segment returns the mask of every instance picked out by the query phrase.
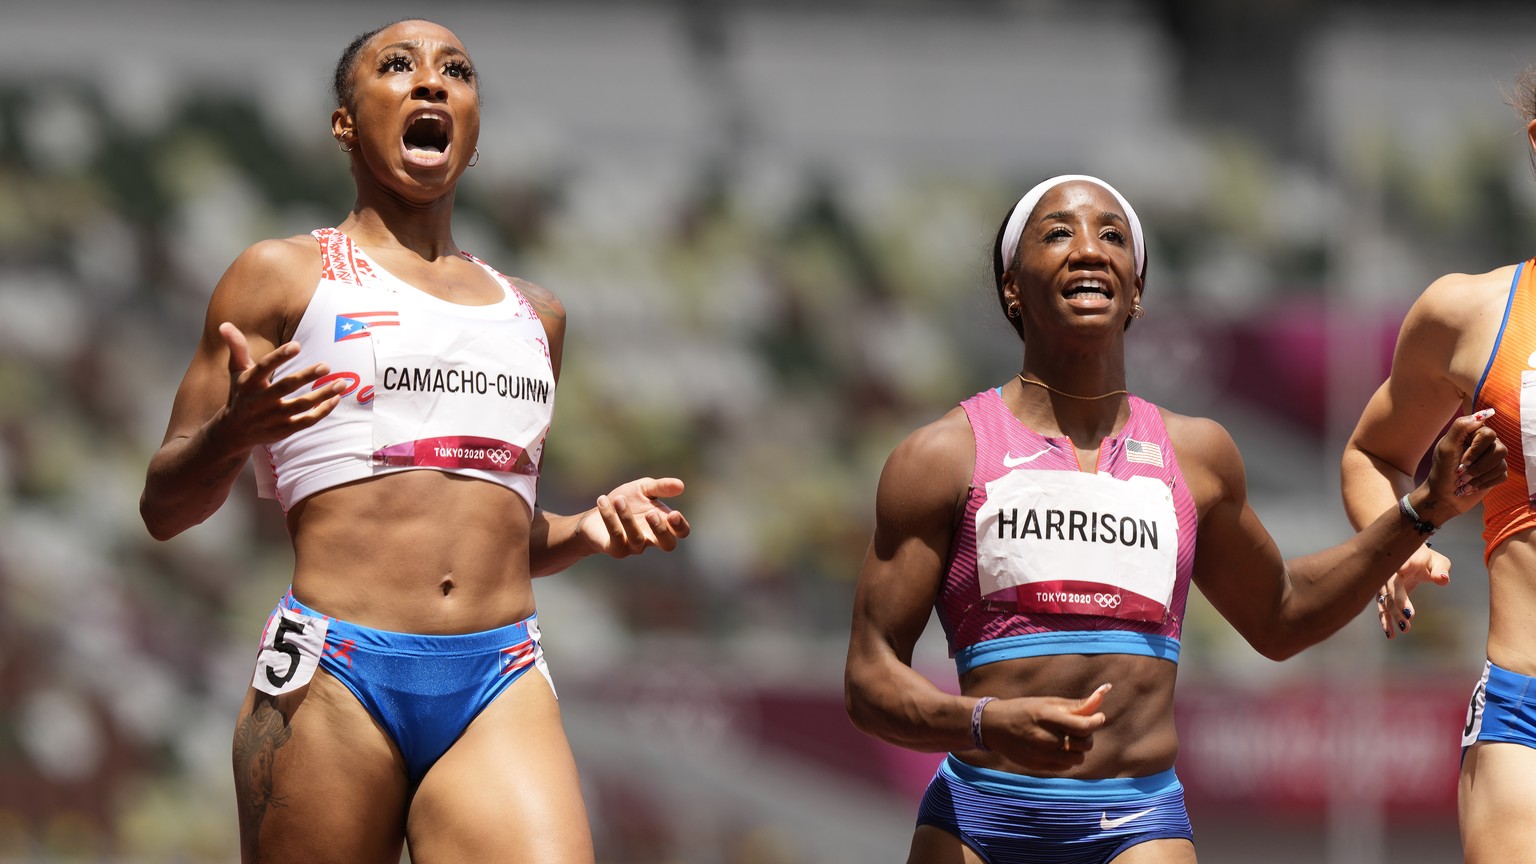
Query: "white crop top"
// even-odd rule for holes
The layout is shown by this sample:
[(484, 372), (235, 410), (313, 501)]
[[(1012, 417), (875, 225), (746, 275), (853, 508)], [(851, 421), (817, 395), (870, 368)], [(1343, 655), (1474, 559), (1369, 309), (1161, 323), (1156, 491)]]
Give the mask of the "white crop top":
[(301, 352), (274, 371), (275, 378), (323, 361), (332, 371), (312, 386), (343, 380), (348, 385), (337, 408), (315, 425), (254, 451), (259, 495), (277, 499), (284, 509), (317, 492), (354, 481), (405, 470), (434, 469), (486, 480), (512, 489), (533, 508), (544, 439), (551, 421), (555, 386), (546, 333), (532, 304), (502, 274), (465, 252), (465, 257), (485, 269), (502, 287), (506, 296), (496, 304), (473, 306), (454, 304), (427, 294), (385, 271), (338, 229), (313, 230), (324, 260), (321, 278), (294, 335)]

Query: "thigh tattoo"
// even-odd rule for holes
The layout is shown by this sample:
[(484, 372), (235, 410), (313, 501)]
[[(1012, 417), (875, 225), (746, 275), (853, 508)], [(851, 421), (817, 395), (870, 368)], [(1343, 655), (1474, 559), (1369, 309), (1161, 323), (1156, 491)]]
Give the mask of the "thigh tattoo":
[(258, 693), (251, 712), (238, 722), (234, 738), (233, 757), (242, 844), (249, 860), (256, 861), (260, 828), (269, 807), (283, 807), (283, 797), (275, 794), (274, 767), (276, 752), (292, 737), (287, 719), (276, 706), (276, 697)]

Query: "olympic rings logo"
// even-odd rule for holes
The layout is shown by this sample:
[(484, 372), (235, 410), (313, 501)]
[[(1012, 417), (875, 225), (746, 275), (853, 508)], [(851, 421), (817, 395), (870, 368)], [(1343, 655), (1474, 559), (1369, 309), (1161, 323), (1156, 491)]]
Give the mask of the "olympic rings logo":
[(512, 454), (509, 450), (498, 448), (493, 448), (486, 451), (487, 458), (498, 465), (502, 465), (511, 460)]
[(1122, 596), (1118, 594), (1094, 593), (1094, 601), (1102, 608), (1117, 608), (1122, 602)]

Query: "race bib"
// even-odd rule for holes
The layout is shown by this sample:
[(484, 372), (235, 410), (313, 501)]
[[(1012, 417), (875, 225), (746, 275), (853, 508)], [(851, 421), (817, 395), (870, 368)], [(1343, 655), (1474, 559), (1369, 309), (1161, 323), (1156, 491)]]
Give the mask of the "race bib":
[(373, 406), (373, 462), (380, 465), (478, 469), (536, 475), (538, 447), (549, 424), (555, 387), (548, 360), (528, 345), (492, 331), (402, 327), (385, 334), (373, 333), (376, 373)]
[(1520, 432), (1524, 457), (1528, 500), (1536, 499), (1536, 370), (1523, 370), (1521, 374), (1520, 403)]
[(1137, 476), (1124, 480), (1100, 474), (1060, 471), (1016, 470), (986, 484), (987, 502), (976, 512), (975, 527), (981, 593), (990, 599), (1014, 603), (1020, 611), (1093, 615), (1153, 622), (1165, 620), (1176, 579), (1178, 528), (1170, 487), (1155, 478)]
[(308, 684), (313, 677), (323, 650), (329, 622), (326, 618), (309, 616), (284, 608), (279, 608), (272, 615), (265, 630), (252, 684), (259, 691), (273, 695), (289, 693)]

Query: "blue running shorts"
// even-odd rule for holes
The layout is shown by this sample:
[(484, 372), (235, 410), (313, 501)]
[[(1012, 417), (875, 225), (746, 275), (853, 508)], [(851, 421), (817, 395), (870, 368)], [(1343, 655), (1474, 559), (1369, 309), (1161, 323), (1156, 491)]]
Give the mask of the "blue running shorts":
[(1194, 841), (1184, 802), (1183, 788), (1172, 769), (1148, 777), (1087, 780), (1035, 777), (996, 771), (970, 765), (950, 756), (940, 765), (921, 803), (917, 824), (935, 826), (958, 837), (990, 864), (1105, 864), (1130, 847), (1150, 840), (1178, 838)]
[(422, 635), (376, 630), (325, 616), (299, 603), (289, 591), (279, 602), (266, 626), (252, 686), (271, 694), (287, 693), (308, 683), (318, 665), (343, 683), (390, 736), (406, 761), (410, 783), (415, 784), (459, 737), (471, 722), (516, 679), (533, 667), (550, 679), (543, 657), (536, 615), (497, 629), (470, 634)]
[(1536, 748), (1536, 679), (1504, 669), (1488, 661), (1469, 703), (1462, 738), (1462, 750), (1480, 741), (1514, 743)]

